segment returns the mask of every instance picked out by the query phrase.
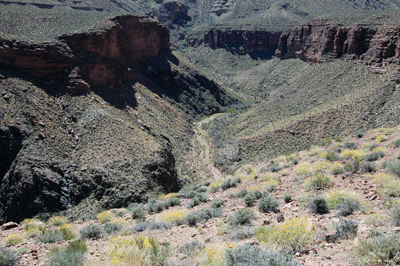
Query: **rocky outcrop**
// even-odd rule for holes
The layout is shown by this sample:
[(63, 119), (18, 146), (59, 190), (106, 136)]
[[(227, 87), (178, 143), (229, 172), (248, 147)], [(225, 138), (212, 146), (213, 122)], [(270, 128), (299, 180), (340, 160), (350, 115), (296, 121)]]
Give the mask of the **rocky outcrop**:
[(285, 32), (280, 36), (278, 48), (275, 53), (276, 56), (282, 58), (298, 58), (310, 63), (318, 63), (325, 59), (343, 58), (360, 59), (364, 64), (377, 66), (390, 63), (400, 64), (400, 27), (384, 27), (376, 28), (369, 26), (362, 25), (348, 26), (340, 26), (330, 25), (328, 20), (315, 20), (310, 24), (298, 27)]
[(105, 21), (101, 27), (84, 32), (59, 37), (59, 42), (51, 43), (33, 44), (12, 40), (0, 39), (0, 64), (25, 72), (36, 78), (47, 78), (54, 87), (65, 86), (68, 92), (75, 94), (90, 90), (90, 85), (96, 85), (112, 87), (129, 79), (130, 74), (127, 67), (137, 62), (168, 54), (170, 45), (169, 36), (169, 30), (163, 25), (147, 17), (142, 16), (124, 15)]
[(223, 48), (227, 50), (236, 54), (248, 54), (248, 53), (264, 51), (269, 52), (274, 52), (278, 46), (280, 32), (271, 32), (260, 30), (242, 30), (224, 29), (220, 29), (212, 28), (205, 34), (203, 39), (199, 39), (189, 36), (188, 38), (188, 42), (190, 46), (196, 46), (203, 44), (214, 49)]

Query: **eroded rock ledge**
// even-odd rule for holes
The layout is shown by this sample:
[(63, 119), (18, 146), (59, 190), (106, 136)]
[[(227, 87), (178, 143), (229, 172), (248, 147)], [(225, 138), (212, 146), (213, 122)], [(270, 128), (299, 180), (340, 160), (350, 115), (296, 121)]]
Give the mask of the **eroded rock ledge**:
[(101, 27), (95, 28), (84, 32), (61, 36), (54, 42), (34, 44), (14, 40), (0, 39), (0, 64), (29, 74), (36, 78), (47, 78), (53, 86), (64, 86), (68, 92), (74, 94), (88, 91), (91, 85), (98, 85), (112, 87), (130, 78), (128, 66), (135, 63), (170, 53), (170, 47), (169, 30), (162, 24), (145, 16), (133, 15), (122, 15), (110, 19), (104, 22)]
[(395, 64), (400, 65), (400, 26), (382, 27), (373, 27), (364, 25), (346, 26), (341, 26), (329, 25), (328, 20), (314, 20), (312, 23), (289, 30), (283, 33), (280, 37), (278, 47), (275, 54), (279, 58), (298, 58), (310, 63), (317, 63), (325, 59), (347, 58), (361, 60), (364, 64), (374, 66), (380, 66), (388, 64)]

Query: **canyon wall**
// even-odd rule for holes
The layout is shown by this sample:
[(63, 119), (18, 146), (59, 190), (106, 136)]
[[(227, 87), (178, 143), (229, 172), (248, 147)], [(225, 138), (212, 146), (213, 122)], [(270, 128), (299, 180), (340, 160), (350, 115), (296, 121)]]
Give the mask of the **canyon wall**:
[(365, 64), (373, 66), (379, 66), (389, 64), (400, 64), (400, 27), (375, 27), (363, 25), (347, 26), (340, 26), (330, 25), (327, 20), (314, 20), (312, 23), (289, 30), (281, 34), (278, 47), (275, 53), (276, 56), (282, 58), (298, 58), (310, 63), (318, 63), (325, 59), (348, 58), (360, 60)]

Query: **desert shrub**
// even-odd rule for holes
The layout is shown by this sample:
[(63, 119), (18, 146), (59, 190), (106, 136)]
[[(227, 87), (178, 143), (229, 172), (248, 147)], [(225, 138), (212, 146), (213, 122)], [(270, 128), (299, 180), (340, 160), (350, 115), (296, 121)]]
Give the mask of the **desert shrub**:
[(235, 187), (240, 183), (241, 183), (241, 178), (238, 177), (233, 179), (229, 178), (227, 179), (221, 184), (221, 188), (224, 190), (226, 190), (230, 188)]
[(141, 232), (149, 228), (150, 226), (150, 222), (142, 221), (140, 222), (139, 222), (132, 227), (132, 232), (134, 233)]
[(187, 207), (190, 208), (194, 208), (192, 207), (202, 204), (200, 203), (204, 203), (207, 202), (208, 198), (208, 195), (205, 193), (201, 193), (197, 194), (194, 198), (192, 198)]
[(361, 138), (366, 134), (363, 132), (357, 132), (356, 135), (357, 138)]
[(38, 228), (31, 228), (26, 230), (26, 234), (29, 238), (33, 238), (37, 237), (37, 236), (42, 234), (42, 231)]
[(52, 225), (57, 226), (64, 225), (62, 224), (67, 224), (68, 222), (68, 221), (65, 217), (61, 216), (54, 216), (50, 218), (48, 222)]
[(127, 265), (140, 265), (144, 266), (161, 265), (165, 265), (166, 260), (169, 256), (170, 251), (168, 243), (163, 244), (159, 243), (156, 239), (150, 237), (142, 236), (136, 237), (116, 237), (110, 240), (110, 249), (109, 256), (111, 257), (113, 264), (123, 263)]
[(331, 171), (330, 169), (331, 174), (335, 175), (342, 174), (344, 173), (344, 169), (342, 164), (340, 163), (334, 163), (331, 167)]
[(260, 212), (265, 213), (272, 212), (276, 212), (279, 205), (279, 201), (278, 200), (267, 195), (268, 196), (263, 196), (258, 202), (257, 207)]
[(54, 231), (50, 230), (45, 230), (42, 234), (37, 237), (37, 241), (39, 242), (46, 243), (54, 243), (59, 242), (63, 240), (63, 237), (61, 232), (57, 230)]
[(117, 233), (122, 230), (123, 226), (121, 223), (113, 222), (109, 222), (111, 223), (108, 223), (104, 225), (104, 229), (107, 234), (113, 234)]
[(365, 154), (361, 151), (357, 150), (350, 150), (346, 149), (341, 153), (341, 157), (344, 159), (355, 159), (362, 160), (362, 158)]
[(235, 211), (233, 215), (229, 216), (228, 219), (229, 224), (236, 226), (241, 225), (245, 225), (250, 224), (252, 219), (254, 219), (254, 213), (252, 209), (247, 208), (243, 208)]
[(231, 240), (244, 240), (250, 238), (254, 235), (254, 230), (252, 227), (248, 226), (237, 226), (236, 228), (235, 226), (229, 234), (228, 238)]
[(271, 165), (268, 169), (268, 171), (274, 173), (274, 172), (278, 172), (284, 168), (284, 167), (279, 164), (279, 163), (275, 163)]
[(305, 177), (311, 174), (312, 170), (311, 164), (309, 162), (305, 161), (299, 164), (298, 164), (295, 170), (296, 175), (300, 176), (301, 177)]
[(387, 172), (390, 173), (391, 173), (397, 176), (398, 177), (400, 177), (400, 161), (396, 161), (398, 160), (394, 161), (391, 161), (388, 163), (386, 169), (387, 167)]
[(256, 190), (250, 193), (257, 199), (260, 199), (262, 196), (262, 192), (258, 190)]
[(94, 224), (90, 224), (79, 230), (81, 238), (86, 239), (96, 239), (101, 237), (103, 233), (103, 229), (101, 226)]
[(254, 203), (256, 199), (252, 193), (247, 195), (243, 198), (245, 204), (247, 207), (251, 207), (254, 206)]
[(245, 197), (248, 193), (247, 189), (243, 189), (241, 190), (236, 194), (237, 198), (241, 198)]
[(323, 196), (319, 195), (314, 197), (309, 201), (308, 207), (312, 213), (324, 214), (329, 212), (328, 201)]
[(341, 202), (341, 203), (337, 205), (336, 209), (338, 210), (340, 215), (345, 216), (347, 216), (353, 214), (353, 212), (358, 210), (360, 209), (360, 205), (358, 200), (354, 198), (348, 197)]
[(172, 223), (168, 223), (163, 221), (152, 221), (148, 223), (148, 228), (152, 230), (163, 230), (170, 229), (172, 225), (170, 224)]
[(203, 193), (207, 191), (207, 188), (205, 187), (200, 187), (196, 189), (196, 192), (199, 193)]
[(137, 220), (144, 220), (144, 219), (147, 214), (147, 212), (143, 205), (142, 204), (132, 208), (132, 219)]
[(86, 252), (88, 249), (85, 241), (83, 240), (74, 240), (76, 241), (69, 242), (66, 248), (69, 251), (73, 251)]
[(288, 194), (287, 193), (284, 197), (284, 202), (287, 203), (291, 202), (292, 200), (292, 196)]
[(299, 159), (298, 158), (294, 158), (292, 161), (293, 166), (294, 165), (297, 165), (299, 163)]
[(211, 204), (211, 207), (214, 208), (219, 208), (223, 206), (224, 204), (224, 200), (222, 199), (214, 199)]
[(6, 242), (6, 244), (14, 246), (15, 245), (19, 244), (23, 242), (23, 236), (21, 235), (15, 234), (11, 234), (9, 235), (5, 238)]
[(400, 204), (398, 203), (392, 206), (390, 210), (391, 216), (394, 221), (396, 225), (396, 226), (400, 226)]
[(206, 266), (225, 266), (225, 246), (223, 245), (212, 244), (208, 244), (202, 252), (201, 255), (204, 259), (201, 265)]
[(385, 155), (386, 154), (382, 151), (375, 151), (371, 153), (369, 153), (363, 156), (363, 159), (368, 162), (376, 161), (377, 160), (384, 157)]
[(20, 258), (18, 253), (12, 250), (7, 249), (3, 247), (0, 247), (0, 266), (15, 266), (19, 265), (19, 262)]
[(346, 199), (355, 199), (356, 201), (356, 197), (353, 195), (344, 191), (337, 191), (333, 192), (326, 194), (326, 198), (330, 209), (337, 209), (339, 205), (343, 203)]
[[(198, 193), (195, 191), (191, 191), (184, 193), (183, 196), (185, 199), (191, 199), (195, 197)], [(155, 204), (155, 203), (156, 202), (152, 203)]]
[(211, 183), (209, 187), (209, 188), (212, 193), (215, 193), (219, 191), (220, 187), (220, 186), (215, 183)]
[(377, 227), (377, 226), (381, 226), (385, 225), (387, 220), (386, 215), (382, 214), (381, 214), (371, 213), (373, 214), (369, 214), (365, 220), (365, 222), (367, 225), (371, 225)]
[(48, 261), (48, 265), (51, 266), (67, 266), (72, 265), (83, 266), (85, 261), (85, 252), (77, 251), (72, 251), (65, 248), (60, 248), (56, 247), (51, 249), (47, 255), (49, 259)]
[(244, 245), (245, 246), (240, 246), (233, 249), (228, 249), (227, 248), (225, 258), (227, 266), (266, 266), (264, 265), (273, 266), (293, 266), (297, 265), (297, 262), (293, 260), (289, 254), (284, 252), (279, 252), (271, 250), (264, 250), (258, 246)]
[(210, 181), (206, 181), (201, 185), (207, 187), (212, 183)]
[(396, 148), (399, 148), (400, 146), (400, 139), (397, 140), (393, 142), (393, 143)]
[(314, 173), (325, 173), (327, 169), (329, 169), (331, 165), (329, 162), (321, 160), (322, 161), (318, 161), (313, 164), (313, 167)]
[(375, 141), (378, 143), (380, 143), (386, 140), (387, 139), (385, 135), (380, 135), (376, 137), (375, 136)]
[(73, 232), (73, 227), (69, 224), (64, 224), (60, 226), (60, 228), (56, 231), (59, 231), (62, 235), (63, 240), (71, 240), (75, 238), (76, 237), (74, 233)]
[(220, 216), (221, 212), (221, 210), (217, 208), (212, 208), (208, 209), (203, 209), (196, 211), (192, 212), (186, 216), (186, 223), (191, 226), (193, 226), (197, 224), (199, 222), (205, 222), (212, 218)]
[(30, 229), (42, 227), (44, 225), (43, 222), (42, 223), (39, 219), (35, 219), (36, 218), (32, 219), (25, 219), (22, 223), (28, 231)]
[(308, 181), (308, 185), (307, 185), (309, 189), (317, 190), (321, 190), (325, 188), (327, 188), (331, 186), (331, 178), (328, 176), (323, 175), (325, 174), (316, 174), (315, 176), (311, 177)]
[(385, 198), (391, 197), (395, 197), (400, 196), (400, 179), (399, 179), (393, 175), (389, 174), (380, 174), (376, 176), (375, 176), (373, 180), (378, 186), (378, 191), (377, 189), (378, 194)]
[(330, 151), (323, 157), (328, 161), (333, 162), (338, 160), (339, 158), (338, 154), (332, 151)]
[(179, 198), (175, 197), (171, 197), (167, 199), (164, 204), (166, 208), (168, 208), (180, 205), (181, 204), (181, 200)]
[(368, 173), (375, 172), (376, 170), (376, 164), (371, 162), (364, 162), (362, 166), (361, 171), (364, 173)]
[(337, 223), (336, 223), (334, 227), (337, 233), (338, 238), (343, 239), (351, 239), (355, 237), (356, 237), (358, 229), (358, 224), (356, 221), (348, 219), (342, 219)]
[(158, 202), (154, 200), (150, 200), (146, 206), (146, 207), (149, 213), (150, 212), (159, 213), (165, 209), (165, 204), (162, 202)]
[(194, 241), (189, 243), (185, 243), (184, 246), (179, 249), (182, 253), (189, 257), (195, 257), (199, 254), (205, 249), (205, 245), (197, 240)]
[(295, 217), (284, 222), (273, 226), (265, 227), (267, 226), (262, 226), (256, 229), (255, 233), (258, 240), (266, 243), (275, 245), (295, 251), (300, 251), (307, 245), (311, 243), (313, 236), (314, 232), (311, 227), (309, 219), (302, 217)]
[(356, 149), (356, 144), (353, 142), (347, 142), (344, 144), (344, 148), (347, 149), (352, 150)]
[(333, 150), (333, 152), (340, 154), (342, 152), (342, 148), (340, 147), (335, 147)]
[(167, 223), (180, 225), (184, 223), (185, 220), (187, 215), (188, 215), (188, 211), (181, 209), (180, 210), (176, 210), (163, 213), (160, 215), (159, 219)]
[(352, 261), (354, 265), (382, 266), (383, 265), (398, 265), (398, 260), (400, 256), (400, 238), (398, 234), (393, 235), (379, 235), (362, 241), (353, 249), (352, 256)]
[(105, 211), (100, 213), (97, 215), (97, 220), (101, 222), (102, 223), (106, 223), (111, 221), (114, 216), (115, 215), (111, 212), (109, 211)]

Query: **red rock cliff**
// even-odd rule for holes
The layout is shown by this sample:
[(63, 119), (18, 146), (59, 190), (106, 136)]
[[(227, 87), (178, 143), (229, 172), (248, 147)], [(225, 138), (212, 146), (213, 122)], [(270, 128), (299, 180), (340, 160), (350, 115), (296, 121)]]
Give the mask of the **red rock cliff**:
[(391, 63), (400, 64), (400, 27), (374, 28), (362, 25), (350, 26), (337, 26), (329, 25), (326, 20), (315, 20), (310, 24), (292, 29), (281, 34), (278, 47), (275, 53), (276, 56), (282, 58), (298, 58), (311, 63), (317, 63), (326, 58), (336, 58), (349, 57), (353, 59), (359, 59), (368, 65), (378, 65)]
[(275, 51), (278, 45), (280, 33), (276, 33), (260, 30), (244, 30), (222, 29), (218, 29), (212, 28), (205, 34), (203, 39), (198, 39), (191, 37), (188, 38), (188, 43), (192, 46), (196, 46), (202, 44), (202, 43), (214, 49), (223, 48), (234, 53), (239, 54), (243, 54), (255, 52), (260, 51)]
[(25, 72), (37, 78), (46, 78), (59, 85), (64, 84), (69, 92), (76, 93), (89, 89), (90, 85), (100, 85), (112, 87), (128, 78), (128, 66), (138, 61), (142, 61), (168, 54), (170, 49), (169, 30), (163, 25), (145, 16), (123, 15), (106, 21), (101, 28), (91, 29), (85, 32), (61, 36), (58, 42), (51, 43), (33, 44), (12, 40), (0, 39), (0, 64), (9, 67)]

